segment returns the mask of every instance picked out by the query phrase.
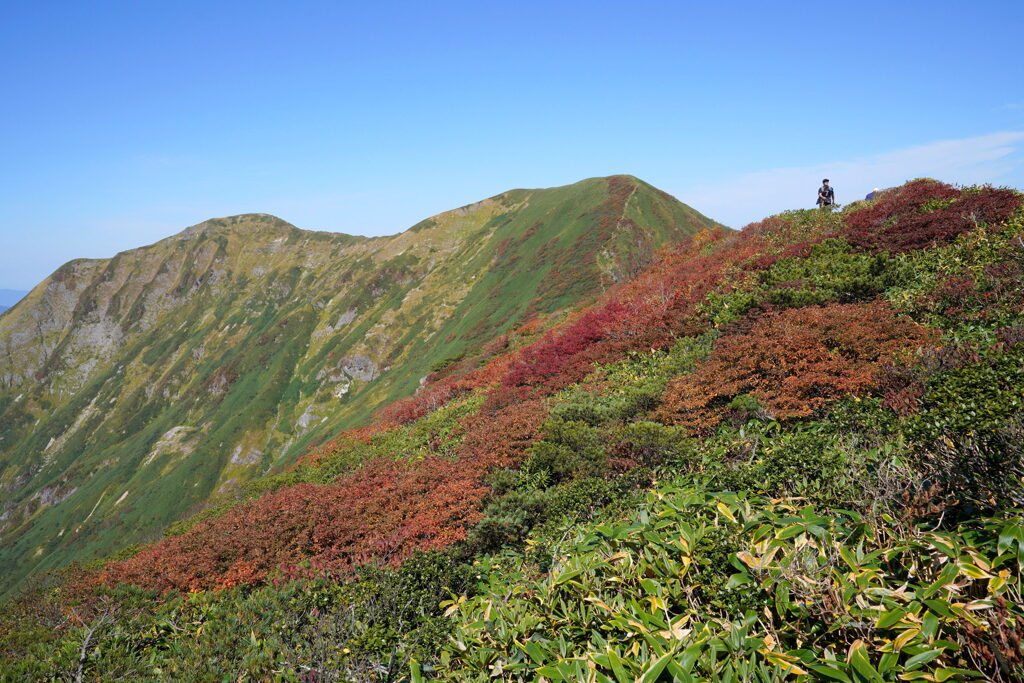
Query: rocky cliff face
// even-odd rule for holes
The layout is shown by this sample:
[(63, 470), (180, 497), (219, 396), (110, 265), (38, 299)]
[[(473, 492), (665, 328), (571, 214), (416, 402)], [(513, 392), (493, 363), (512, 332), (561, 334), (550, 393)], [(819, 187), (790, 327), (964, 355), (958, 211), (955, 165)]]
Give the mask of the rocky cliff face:
[(433, 217), (396, 236), (372, 238), (304, 231), (266, 214), (252, 214), (208, 221), (158, 243), (105, 259), (68, 262), (0, 319), (0, 571), (9, 587), (34, 572), (156, 536), (167, 523), (203, 506), (241, 482), (293, 461), (310, 444), (365, 419), (381, 403), (412, 392), (434, 365), (462, 354), (530, 316), (549, 313), (585, 299), (643, 266), (656, 248), (714, 223), (636, 178), (620, 176), (546, 190), (517, 190)]

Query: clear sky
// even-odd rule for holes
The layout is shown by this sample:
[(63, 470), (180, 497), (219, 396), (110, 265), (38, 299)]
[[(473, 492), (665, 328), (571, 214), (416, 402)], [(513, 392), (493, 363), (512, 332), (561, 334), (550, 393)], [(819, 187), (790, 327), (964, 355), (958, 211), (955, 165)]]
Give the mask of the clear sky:
[(734, 228), (781, 209), (812, 205), (820, 178), (831, 177), (840, 203), (921, 174), (959, 183), (987, 182), (1024, 188), (1024, 53), (1020, 48), (1024, 1), (990, 2), (726, 3), (660, 2), (215, 2), (45, 2), (0, 2), (0, 288), (27, 289), (72, 257), (102, 257), (155, 241), (207, 218), (246, 212), (271, 212), (301, 227), (370, 235), (395, 233), (430, 215), (517, 187), (546, 187), (614, 173), (633, 173)]

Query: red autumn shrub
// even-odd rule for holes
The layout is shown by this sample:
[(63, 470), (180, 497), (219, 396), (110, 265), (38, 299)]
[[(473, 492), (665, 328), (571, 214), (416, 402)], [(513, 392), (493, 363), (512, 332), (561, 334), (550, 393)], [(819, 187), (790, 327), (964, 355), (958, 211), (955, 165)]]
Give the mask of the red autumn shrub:
[(754, 320), (748, 331), (736, 333), (722, 338), (709, 358), (692, 373), (673, 380), (667, 388), (659, 414), (663, 421), (683, 425), (697, 432), (713, 427), (721, 421), (726, 405), (732, 398), (744, 394), (754, 396), (763, 408), (778, 418), (809, 416), (827, 402), (847, 394), (861, 394), (874, 387), (876, 371), (902, 350), (930, 343), (936, 336), (933, 332), (897, 315), (883, 302), (792, 309), (764, 314)]
[(323, 444), (313, 446), (296, 462), (296, 466), (307, 465), (315, 465), (326, 459), (336, 455), (341, 451), (356, 447), (361, 444), (367, 444), (376, 436), (400, 426), (398, 423), (379, 420), (362, 427), (346, 430)]
[(900, 186), (881, 192), (871, 204), (845, 215), (843, 221), (849, 230), (871, 232), (879, 229), (887, 222), (902, 215), (921, 211), (927, 203), (937, 200), (953, 199), (959, 196), (959, 191), (951, 185), (928, 179), (917, 179)]
[[(659, 260), (638, 277), (608, 291), (598, 303), (533, 339), (543, 322), (533, 319), (503, 338), (500, 347), (488, 347), (486, 364), (476, 369), (460, 362), (412, 397), (395, 402), (377, 412), (375, 418), (401, 424), (415, 420), (464, 391), (492, 386), (486, 410), (491, 411), (531, 398), (547, 395), (585, 377), (594, 364), (616, 360), (629, 350), (662, 348), (680, 335), (699, 333), (705, 324), (696, 313), (697, 306), (738, 264), (759, 256), (766, 245), (756, 234), (739, 235), (721, 230), (707, 230), (662, 254)], [(518, 349), (508, 350), (510, 338), (528, 341)]]
[(1021, 205), (1024, 196), (1012, 190), (987, 187), (962, 191), (947, 184), (925, 179), (919, 179), (885, 192), (875, 202), (844, 217), (845, 228), (837, 233), (853, 244), (876, 251), (906, 252), (946, 242), (980, 224), (993, 224), (1009, 219)]
[(878, 374), (877, 380), (879, 393), (883, 396), (882, 406), (904, 416), (917, 412), (926, 391), (927, 372), (921, 367), (886, 364)]
[(417, 551), (442, 548), (465, 538), (466, 530), (479, 519), (482, 502), (489, 489), (482, 482), (492, 468), (512, 466), (524, 458), (526, 450), (538, 437), (540, 425), (548, 414), (541, 400), (512, 405), (492, 415), (473, 414), (466, 421), (467, 433), (455, 459), (431, 456), (413, 462), (386, 458), (371, 461), (329, 485), (302, 484), (280, 489), (242, 504), (219, 517), (199, 523), (184, 534), (162, 540), (129, 559), (108, 564), (96, 579), (105, 585), (125, 582), (162, 591), (191, 591), (262, 582), (278, 570), (289, 576), (301, 576), (303, 562), (317, 569), (345, 573), (362, 564), (378, 562), (396, 565)]
[(398, 399), (378, 410), (374, 415), (374, 419), (401, 425), (414, 421), (432, 412), (458, 395), (465, 392), (452, 378), (423, 387), (412, 396), (402, 399)]
[(749, 235), (755, 235), (761, 237), (776, 235), (785, 234), (793, 228), (794, 222), (791, 218), (787, 218), (780, 215), (774, 215), (746, 225), (743, 229), (743, 233)]
[(770, 254), (762, 254), (752, 259), (746, 264), (746, 269), (754, 271), (760, 271), (770, 269), (779, 259), (781, 255), (772, 253)]
[(335, 485), (300, 484), (275, 491), (243, 504), (221, 516), (199, 524), (181, 536), (167, 538), (127, 560), (108, 564), (98, 578), (104, 584), (125, 582), (162, 591), (200, 590), (264, 581), (272, 572), (307, 561), (337, 572), (346, 572), (360, 564), (377, 561), (395, 565), (416, 551), (444, 547), (465, 537), (466, 528), (478, 519), (481, 502), (487, 490), (480, 481), (481, 473), (478, 467), (464, 467), (454, 461), (432, 456), (414, 464), (382, 459), (367, 464)]
[(820, 242), (800, 242), (787, 245), (782, 250), (779, 255), (780, 258), (805, 258), (810, 255), (813, 247)]
[[(373, 417), (376, 421), (391, 425), (401, 425), (417, 420), (455, 398), (473, 390), (495, 385), (508, 374), (512, 365), (518, 362), (520, 355), (517, 345), (528, 347), (533, 338), (538, 336), (548, 322), (547, 318), (536, 316), (527, 320), (510, 333), (503, 334), (486, 344), (478, 355), (472, 358), (454, 362), (442, 371), (428, 375), (424, 386), (412, 396), (391, 402), (375, 412)], [(541, 341), (547, 337), (541, 335)]]
[(956, 204), (956, 212), (978, 223), (992, 224), (1009, 219), (1024, 203), (1024, 195), (1014, 190), (1005, 188), (981, 187), (983, 188), (965, 190)]
[(628, 351), (665, 347), (681, 336), (700, 333), (707, 326), (697, 308), (707, 295), (733, 274), (740, 271), (743, 263), (757, 257), (766, 244), (757, 236), (708, 230), (662, 256), (652, 267), (630, 282), (609, 291), (598, 304), (522, 349), (512, 362), (498, 389), (492, 393), (492, 406), (506, 405), (526, 397), (545, 395), (582, 379), (592, 370), (594, 364), (618, 360)]
[(914, 365), (886, 364), (877, 375), (878, 389), (883, 398), (882, 405), (898, 414), (907, 415), (914, 413), (919, 409), (926, 390), (926, 382), (929, 376), (941, 372), (946, 372), (982, 362), (982, 356), (978, 347), (972, 344), (954, 343), (945, 346), (926, 348), (919, 353)]
[(458, 449), (459, 461), (486, 469), (513, 466), (525, 457), (526, 450), (539, 438), (541, 425), (549, 414), (543, 400), (535, 399), (514, 403), (495, 412), (483, 410), (465, 417), (461, 426), (467, 431)]
[(524, 349), (502, 380), (503, 384), (514, 385), (542, 384), (546, 379), (566, 371), (569, 364), (583, 351), (606, 336), (624, 316), (625, 310), (619, 302), (611, 302), (603, 307), (590, 310), (554, 334), (547, 335), (537, 342)]

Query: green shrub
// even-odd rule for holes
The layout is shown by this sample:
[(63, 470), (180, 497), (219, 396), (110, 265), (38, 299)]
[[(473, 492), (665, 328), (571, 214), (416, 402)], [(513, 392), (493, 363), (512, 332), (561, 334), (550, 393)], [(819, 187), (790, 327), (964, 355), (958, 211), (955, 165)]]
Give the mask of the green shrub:
[(624, 425), (613, 433), (613, 451), (617, 457), (626, 459), (634, 465), (654, 469), (669, 465), (675, 470), (691, 471), (696, 466), (693, 442), (682, 427), (664, 425), (660, 423), (648, 421), (643, 421)]
[(1002, 430), (1008, 422), (1024, 413), (1024, 344), (1018, 344), (1008, 349), (993, 349), (973, 363), (947, 369), (940, 368), (928, 377), (920, 411), (908, 425), (909, 435), (923, 442), (933, 443), (945, 437), (960, 435), (977, 436), (983, 439)]
[(607, 471), (607, 458), (606, 441), (604, 431), (580, 421), (568, 421), (559, 420), (547, 422), (542, 428), (544, 437), (530, 449), (530, 454), (523, 466), (528, 471), (545, 471), (549, 483), (558, 483), (578, 478), (598, 476)]
[(469, 532), (467, 546), (474, 553), (495, 552), (505, 547), (518, 548), (529, 535), (543, 535), (546, 531), (567, 523), (589, 521), (599, 514), (609, 514), (609, 508), (629, 500), (639, 489), (639, 485), (648, 483), (650, 474), (644, 470), (638, 470), (625, 477), (606, 478), (592, 477), (580, 478), (563, 484), (536, 489), (528, 475), (522, 479), (532, 483), (520, 483), (525, 488), (508, 490), (494, 497), (484, 508), (482, 519)]
[(869, 300), (888, 289), (906, 282), (911, 274), (904, 259), (886, 253), (872, 254), (854, 251), (849, 244), (840, 239), (830, 238), (813, 247), (806, 258), (782, 258), (762, 275), (762, 283), (769, 291), (769, 300), (778, 306), (793, 307), (831, 303), (849, 303)]
[(727, 289), (709, 294), (699, 307), (713, 326), (718, 327), (744, 316), (751, 310), (764, 303), (784, 308), (795, 308), (833, 303), (851, 303), (870, 300), (889, 289), (907, 283), (913, 274), (904, 257), (884, 253), (874, 254), (856, 251), (842, 239), (830, 238), (810, 248), (810, 255), (781, 258), (765, 270), (731, 280)]
[(681, 338), (668, 351), (633, 352), (622, 361), (598, 367), (584, 381), (569, 387), (558, 394), (551, 400), (551, 416), (553, 420), (578, 421), (595, 426), (634, 420), (656, 407), (667, 381), (673, 377), (693, 369), (695, 364), (710, 353), (716, 334), (710, 333), (696, 337)]
[(1008, 508), (1024, 508), (1024, 410), (1000, 423), (988, 423), (986, 431), (944, 435), (921, 452), (919, 465), (924, 475), (922, 488), (937, 487), (932, 493), (930, 502), (934, 505), (937, 499), (941, 504), (938, 508), (945, 515), (953, 508), (957, 516), (961, 517)]
[(750, 423), (738, 430), (723, 430), (714, 440), (715, 447), (710, 448), (705, 456), (702, 470), (711, 489), (758, 492), (775, 497), (798, 497), (824, 506), (858, 506), (863, 502), (866, 487), (870, 487), (873, 470), (872, 451), (853, 446), (850, 438), (830, 432), (827, 426), (820, 423), (808, 423), (786, 431), (779, 430), (777, 423)]
[(409, 657), (434, 657), (452, 629), (439, 610), (440, 602), (455, 593), (472, 594), (476, 571), (456, 552), (422, 553), (398, 569), (364, 567), (356, 581), (337, 581), (325, 575), (253, 589), (243, 587), (156, 600), (156, 595), (126, 585), (91, 596), (81, 604), (57, 593), (19, 604), (32, 611), (32, 616), (9, 609), (0, 618), (0, 680), (72, 680), (81, 675), (83, 680), (143, 679), (205, 681), (250, 679), (301, 680), (383, 680), (407, 670)]
[(1020, 243), (1024, 230), (1024, 220), (1018, 217), (995, 230), (981, 227), (961, 235), (951, 244), (906, 255), (910, 275), (905, 285), (886, 292), (889, 302), (921, 321), (952, 332), (951, 337), (961, 341), (989, 344), (994, 340), (993, 329), (1020, 321), (1022, 313), (1021, 283), (1024, 266)]

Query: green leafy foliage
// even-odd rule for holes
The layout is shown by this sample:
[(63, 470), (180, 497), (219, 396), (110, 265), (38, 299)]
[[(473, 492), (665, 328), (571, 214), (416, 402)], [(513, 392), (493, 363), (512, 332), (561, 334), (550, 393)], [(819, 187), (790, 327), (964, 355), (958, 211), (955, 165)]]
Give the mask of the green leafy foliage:
[(397, 570), (367, 566), (355, 581), (339, 582), (326, 575), (299, 581), (276, 581), (273, 585), (253, 590), (238, 588), (219, 592), (197, 593), (157, 602), (155, 594), (128, 588), (109, 591), (85, 604), (70, 607), (60, 594), (39, 595), (31, 604), (36, 629), (5, 631), (4, 626), (26, 624), (27, 614), (0, 616), (0, 678), (11, 680), (84, 677), (207, 681), (271, 676), (283, 680), (379, 680), (406, 671), (410, 657), (435, 653), (436, 644), (448, 636), (452, 624), (442, 616), (439, 603), (454, 592), (472, 591), (475, 570), (453, 553), (427, 553)]
[(929, 375), (922, 388), (919, 411), (908, 420), (906, 433), (922, 443), (921, 465), (939, 488), (938, 495), (951, 504), (989, 510), (1009, 506), (1024, 507), (1024, 343), (1007, 348), (998, 346), (982, 355), (974, 354), (973, 362), (953, 362), (953, 367), (941, 367)]
[[(872, 523), (854, 512), (821, 514), (815, 507), (739, 494), (710, 494), (703, 490), (663, 483), (627, 521), (589, 525), (554, 550), (555, 562), (542, 576), (516, 556), (497, 556), (480, 560), (490, 578), (475, 597), (462, 596), (444, 604), (458, 631), (444, 650), (434, 671), (443, 680), (533, 679), (614, 681), (657, 680), (664, 672), (678, 680), (817, 680), (822, 677), (848, 681), (904, 679), (968, 680), (1001, 673), (999, 663), (972, 661), (963, 650), (977, 634), (998, 624), (1020, 623), (1021, 535), (1024, 519), (989, 519), (944, 533), (879, 520)], [(1021, 673), (1019, 653), (1011, 653), (1015, 673)]]
[(839, 238), (829, 238), (810, 248), (807, 255), (779, 258), (767, 269), (742, 279), (730, 281), (723, 291), (710, 293), (702, 307), (712, 324), (717, 327), (741, 317), (754, 307), (764, 304), (785, 308), (794, 308), (831, 303), (850, 303), (869, 300), (891, 288), (905, 282), (909, 277), (910, 271), (904, 260), (887, 253), (872, 254), (854, 250), (849, 244)]

